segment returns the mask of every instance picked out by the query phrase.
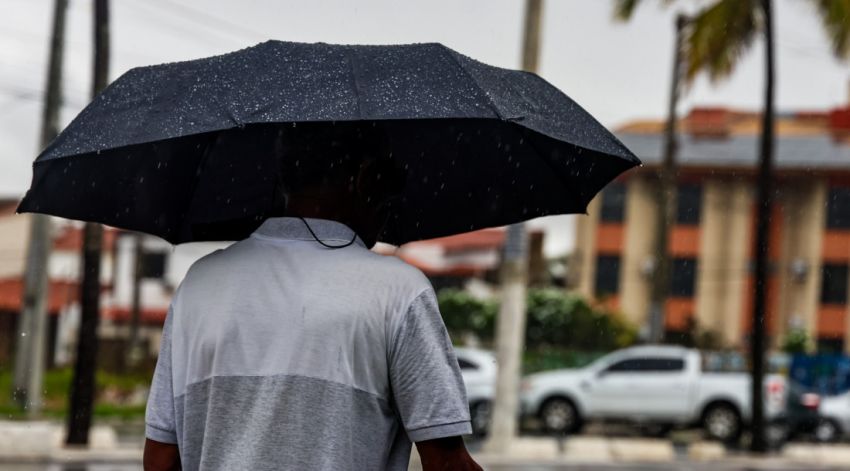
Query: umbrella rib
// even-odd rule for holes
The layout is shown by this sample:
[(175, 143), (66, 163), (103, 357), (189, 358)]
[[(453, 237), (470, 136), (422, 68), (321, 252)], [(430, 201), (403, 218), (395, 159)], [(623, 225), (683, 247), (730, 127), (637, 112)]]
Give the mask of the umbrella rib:
[(361, 89), (357, 75), (355, 64), (352, 58), (352, 49), (346, 49), (346, 55), (351, 73), (351, 78), (352, 84), (354, 88), (356, 96), (357, 114), (359, 120), (363, 120), (363, 117), (361, 103)]
[(473, 82), (483, 94), (487, 100), (492, 110), (500, 120), (506, 120), (502, 113), (499, 110), (494, 101), (484, 87), (482, 87), (478, 80), (464, 67), (454, 54), (452, 50), (443, 46), (442, 47), (443, 52), (449, 56), (450, 58), (466, 76), (472, 80)]

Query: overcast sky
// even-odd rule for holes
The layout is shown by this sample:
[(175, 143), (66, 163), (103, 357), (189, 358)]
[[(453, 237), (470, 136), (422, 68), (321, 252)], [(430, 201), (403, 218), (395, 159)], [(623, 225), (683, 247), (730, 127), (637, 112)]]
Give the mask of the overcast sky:
[[(307, 1), (251, 0), (112, 0), (112, 78), (117, 77), (131, 67), (207, 56), (242, 48), (269, 38), (308, 42), (387, 44), (437, 41), (482, 61), (504, 67), (519, 67), (523, 0), (313, 0)], [(648, 0), (629, 25), (612, 21), (610, 0), (546, 0), (540, 75), (559, 87), (610, 128), (638, 118), (663, 118), (669, 81), (674, 9), (662, 9), (658, 1)], [(30, 163), (37, 153), (41, 92), (43, 88), (52, 0), (2, 0), (0, 23), (0, 196), (21, 196), (31, 179)], [(845, 104), (850, 86), (850, 67), (833, 59), (809, 2), (798, 0), (776, 0), (778, 72), (777, 104), (780, 111), (823, 109)], [(66, 48), (63, 125), (88, 102), (91, 76), (92, 0), (70, 0)], [(729, 80), (714, 85), (701, 78), (693, 84), (682, 103), (682, 112), (695, 104), (759, 109), (762, 89), (762, 48), (758, 42)], [(548, 253), (562, 252), (572, 245), (571, 217), (547, 221)], [(691, 11), (703, 1), (680, 1), (678, 5)]]

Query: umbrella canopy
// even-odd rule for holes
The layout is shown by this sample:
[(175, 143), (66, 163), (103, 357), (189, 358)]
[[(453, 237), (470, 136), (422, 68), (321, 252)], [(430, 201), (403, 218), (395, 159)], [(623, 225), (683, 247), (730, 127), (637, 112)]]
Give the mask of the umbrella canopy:
[(274, 162), (269, 153), (251, 149), (251, 131), (258, 126), (283, 125), (311, 128), (343, 121), (371, 122), (384, 127), (393, 155), (406, 170), (404, 192), (379, 240), (396, 244), (522, 221), (539, 216), (583, 212), (596, 193), (619, 174), (641, 162), (593, 117), (556, 88), (534, 74), (485, 65), (439, 44), (376, 46), (313, 44), (270, 41), (232, 53), (191, 61), (136, 68), (125, 73), (94, 99), (35, 160), (32, 186), (18, 208), (19, 212), (38, 212), (154, 234), (174, 243), (204, 240), (231, 240), (245, 237), (268, 215), (274, 201)]

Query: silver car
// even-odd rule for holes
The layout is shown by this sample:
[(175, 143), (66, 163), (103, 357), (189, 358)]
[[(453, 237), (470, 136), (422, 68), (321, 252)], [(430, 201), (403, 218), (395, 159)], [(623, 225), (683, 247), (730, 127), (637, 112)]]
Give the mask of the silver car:
[(491, 405), (494, 395), (497, 370), (496, 357), (491, 351), (469, 348), (455, 348), (455, 351), (467, 392), (473, 433), (480, 436), (486, 434), (490, 424), (491, 412)]
[(820, 419), (818, 424), (814, 431), (815, 439), (822, 442), (832, 442), (837, 441), (843, 437), (850, 436), (850, 391), (836, 396), (822, 397), (819, 409)]

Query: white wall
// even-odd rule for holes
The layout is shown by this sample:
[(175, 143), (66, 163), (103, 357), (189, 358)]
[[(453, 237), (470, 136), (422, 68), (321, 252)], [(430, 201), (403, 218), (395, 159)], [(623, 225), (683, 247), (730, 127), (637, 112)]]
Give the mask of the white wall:
[[(180, 283), (194, 262), (215, 250), (228, 246), (231, 243), (196, 243), (174, 246), (158, 238), (145, 236), (143, 240), (145, 252), (166, 252), (165, 274), (163, 279), (143, 279), (141, 285), (141, 302), (143, 307), (156, 309), (167, 308), (170, 302), (173, 291)], [(114, 307), (128, 307), (132, 304), (133, 288), (133, 275), (135, 268), (135, 236), (130, 233), (124, 233), (116, 239), (116, 257), (114, 287), (112, 295), (109, 300), (109, 304)]]

